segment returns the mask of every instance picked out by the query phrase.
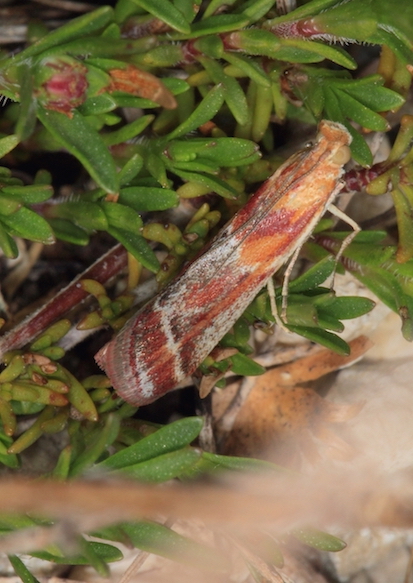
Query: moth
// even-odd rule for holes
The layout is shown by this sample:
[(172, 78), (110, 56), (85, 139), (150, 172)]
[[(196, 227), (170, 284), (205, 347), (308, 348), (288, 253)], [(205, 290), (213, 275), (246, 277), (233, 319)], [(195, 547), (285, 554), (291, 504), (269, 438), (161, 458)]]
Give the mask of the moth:
[(342, 124), (329, 121), (322, 121), (314, 144), (294, 154), (254, 193), (247, 203), (222, 229), (197, 258), (187, 265), (177, 278), (173, 281), (131, 318), (120, 332), (96, 354), (95, 359), (108, 376), (118, 394), (126, 401), (135, 406), (146, 405), (173, 389), (185, 378), (192, 374), (231, 327), (271, 277), (309, 237), (320, 218), (342, 188), (343, 165), (350, 159), (350, 135)]

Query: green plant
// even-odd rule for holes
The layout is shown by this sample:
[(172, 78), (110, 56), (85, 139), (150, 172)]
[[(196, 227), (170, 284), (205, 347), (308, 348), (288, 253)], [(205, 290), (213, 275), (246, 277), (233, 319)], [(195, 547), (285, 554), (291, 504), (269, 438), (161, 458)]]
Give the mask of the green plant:
[[(65, 293), (7, 333), (0, 342), (4, 368), (0, 374), (0, 462), (12, 469), (18, 467), (20, 454), (43, 435), (66, 431), (70, 442), (62, 450), (52, 475), (62, 480), (81, 475), (92, 466), (123, 471), (130, 477), (160, 482), (173, 478), (189, 479), (218, 466), (230, 466), (239, 463), (190, 446), (202, 428), (200, 418), (188, 418), (144, 436), (148, 426), (134, 417), (136, 410), (115, 396), (105, 376), (94, 374), (78, 379), (60, 343), (72, 326), (66, 312), (89, 295), (95, 296), (99, 308), (84, 316), (79, 328), (89, 330), (104, 324), (118, 331), (137, 304), (132, 291), (144, 267), (155, 275), (158, 286), (165, 286), (208, 241), (219, 226), (243, 206), (252, 191), (281, 164), (273, 154), (276, 129), (289, 120), (312, 125), (324, 118), (343, 123), (352, 134), (352, 156), (361, 167), (344, 175), (349, 189), (365, 188), (372, 196), (392, 191), (399, 230), (398, 244), (383, 245), (381, 232), (361, 233), (345, 251), (340, 262), (401, 316), (404, 337), (413, 339), (411, 288), (413, 247), (411, 221), (413, 201), (412, 118), (405, 116), (388, 160), (372, 166), (372, 154), (353, 121), (365, 130), (383, 132), (391, 128), (385, 115), (402, 107), (410, 85), (413, 49), (409, 34), (413, 23), (413, 8), (409, 5), (398, 15), (389, 0), (312, 0), (284, 17), (277, 14), (275, 0), (211, 1), (205, 4), (191, 0), (119, 0), (114, 8), (105, 6), (68, 22), (12, 56), (2, 52), (0, 63), (0, 90), (12, 103), (5, 109), (0, 128), (0, 154), (5, 164), (0, 170), (0, 246), (6, 258), (18, 257), (17, 237), (51, 246), (58, 240), (86, 247), (97, 232), (123, 245), (96, 261), (95, 266), (67, 288)], [(331, 224), (323, 223), (303, 251), (315, 264), (289, 285), (288, 328), (344, 354), (349, 347), (336, 333), (343, 329), (341, 320), (357, 317), (373, 308), (370, 299), (351, 297), (338, 298), (324, 283), (335, 269), (335, 261), (323, 251), (337, 252), (344, 235), (330, 230)], [(200, 367), (201, 373), (222, 376), (229, 369), (240, 375), (260, 374), (264, 370), (250, 358), (250, 326), (257, 320), (270, 327), (273, 322), (267, 292), (263, 290), (221, 343), (221, 349), (231, 349), (225, 359), (210, 357)], [(77, 159), (92, 180), (69, 200), (55, 195), (50, 174), (40, 170), (27, 185), (10, 170), (34, 151), (59, 151), (64, 149)], [(122, 540), (126, 535), (139, 547), (161, 553), (165, 538), (176, 536), (157, 524), (121, 525), (103, 533), (107, 539)], [(374, 43), (382, 48), (378, 72), (366, 77), (356, 76), (358, 64), (348, 51), (331, 41)], [(82, 541), (80, 545), (82, 557), (62, 558), (57, 551), (36, 553), (54, 561), (90, 562), (102, 573), (106, 562), (120, 557), (113, 549)], [(113, 298), (103, 285), (129, 262), (130, 274), (126, 290)], [(164, 223), (161, 213), (178, 207), (183, 201), (189, 210), (186, 221)], [(34, 414), (35, 423), (16, 438), (18, 419)], [(31, 517), (28, 524), (5, 523), (4, 532), (39, 522)], [(11, 562), (22, 578), (25, 569), (15, 557)], [(134, 113), (129, 120), (125, 115), (125, 107)], [(179, 539), (176, 546), (193, 544)]]

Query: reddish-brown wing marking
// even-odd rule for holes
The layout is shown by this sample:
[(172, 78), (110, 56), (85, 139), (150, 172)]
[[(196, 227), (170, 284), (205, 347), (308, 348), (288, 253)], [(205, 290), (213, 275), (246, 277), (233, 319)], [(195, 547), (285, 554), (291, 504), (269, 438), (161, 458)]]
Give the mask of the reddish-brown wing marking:
[(222, 337), (232, 326), (267, 281), (310, 235), (317, 222), (342, 186), (340, 180), (344, 165), (350, 157), (348, 146), (352, 138), (342, 124), (322, 121), (314, 146), (293, 155), (265, 182), (246, 204), (219, 233), (202, 254), (185, 268), (183, 272), (130, 320), (116, 337), (99, 351), (95, 358), (110, 378), (116, 391), (128, 402), (137, 406), (148, 404), (172, 389), (187, 376), (193, 373)]

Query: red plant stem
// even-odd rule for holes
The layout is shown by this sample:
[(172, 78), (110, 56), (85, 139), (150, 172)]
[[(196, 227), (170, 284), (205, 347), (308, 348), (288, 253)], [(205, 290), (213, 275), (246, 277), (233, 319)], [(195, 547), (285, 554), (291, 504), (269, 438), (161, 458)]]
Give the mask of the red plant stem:
[(118, 244), (102, 256), (58, 293), (48, 302), (0, 338), (0, 360), (2, 360), (5, 352), (21, 348), (32, 341), (49, 326), (90, 295), (83, 290), (79, 282), (83, 279), (93, 279), (103, 284), (121, 271), (127, 264), (127, 253), (123, 246)]
[(369, 168), (352, 169), (346, 172), (343, 176), (344, 185), (341, 192), (344, 193), (361, 192), (376, 178), (389, 169), (390, 168), (381, 162), (380, 163), (374, 164)]

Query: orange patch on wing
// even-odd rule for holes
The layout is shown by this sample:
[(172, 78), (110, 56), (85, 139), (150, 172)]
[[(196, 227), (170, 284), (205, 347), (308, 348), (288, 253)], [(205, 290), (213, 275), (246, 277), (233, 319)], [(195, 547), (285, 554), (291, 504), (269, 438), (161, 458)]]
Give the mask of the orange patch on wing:
[(279, 239), (284, 239), (284, 236), (278, 236), (274, 235), (259, 237), (259, 245), (245, 245), (240, 250), (240, 254), (243, 264), (253, 266), (265, 270), (267, 263), (272, 261), (274, 253), (274, 247), (280, 248), (282, 241), (278, 242)]

